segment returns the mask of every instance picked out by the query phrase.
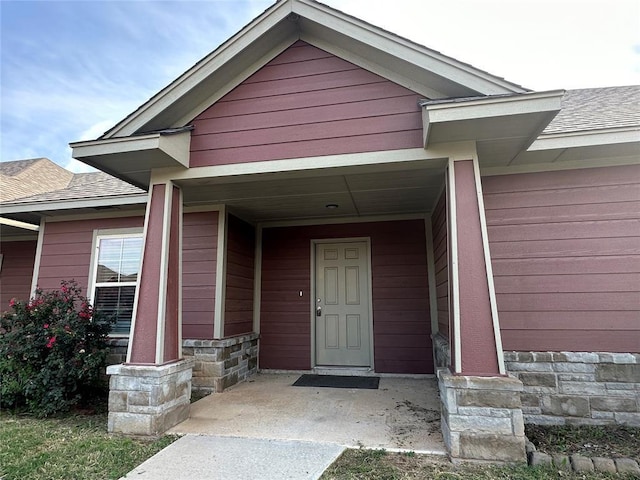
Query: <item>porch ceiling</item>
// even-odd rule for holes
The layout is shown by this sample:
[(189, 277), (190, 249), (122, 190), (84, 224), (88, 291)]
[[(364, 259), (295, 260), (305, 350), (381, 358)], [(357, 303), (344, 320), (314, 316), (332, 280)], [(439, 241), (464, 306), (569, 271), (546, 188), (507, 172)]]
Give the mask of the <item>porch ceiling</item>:
[[(441, 191), (443, 181), (444, 161), (430, 164), (428, 169), (418, 163), (400, 169), (390, 170), (386, 168), (360, 168), (317, 170), (255, 176), (251, 180), (241, 177), (227, 178), (223, 181), (219, 178), (204, 178), (177, 181), (183, 189), (185, 206), (224, 204), (244, 219), (254, 222), (335, 217), (424, 213), (431, 211)], [(337, 208), (326, 208), (333, 203)]]

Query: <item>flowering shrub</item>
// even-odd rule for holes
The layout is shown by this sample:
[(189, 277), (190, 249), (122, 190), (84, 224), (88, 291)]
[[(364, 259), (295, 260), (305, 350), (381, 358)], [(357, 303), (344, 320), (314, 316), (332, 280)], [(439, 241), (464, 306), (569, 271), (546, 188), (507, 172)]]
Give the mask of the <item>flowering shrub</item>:
[(86, 297), (81, 296), (81, 290), (74, 281), (63, 281), (59, 290), (46, 292), (39, 290), (30, 302), (23, 302), (12, 299), (9, 305), (10, 310), (3, 313), (0, 319), (0, 408), (24, 408), (36, 415), (45, 416), (64, 411), (77, 404), (86, 405), (104, 392), (103, 376), (108, 348), (106, 338), (112, 325), (105, 319), (96, 317)]

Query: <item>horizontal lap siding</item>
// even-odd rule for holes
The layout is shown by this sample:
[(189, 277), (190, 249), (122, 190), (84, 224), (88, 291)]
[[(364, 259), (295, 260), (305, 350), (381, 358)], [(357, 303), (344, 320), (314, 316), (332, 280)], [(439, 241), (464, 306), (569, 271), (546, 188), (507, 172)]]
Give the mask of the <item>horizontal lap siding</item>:
[(12, 298), (19, 300), (25, 301), (29, 299), (30, 295), (37, 241), (22, 241), (0, 242), (0, 252), (3, 256), (0, 274), (0, 313), (9, 309), (9, 303)]
[(504, 349), (509, 350), (550, 350), (636, 352), (640, 350), (640, 165), (490, 177), (482, 178), (494, 275)]
[(254, 265), (255, 249), (255, 228), (232, 215), (229, 215), (228, 220), (226, 283), (224, 333), (225, 337), (253, 332)]
[[(213, 338), (213, 315), (215, 303), (215, 284), (218, 212), (206, 212), (184, 214), (183, 247), (183, 338), (209, 339)], [(129, 218), (113, 218), (46, 223), (39, 273), (38, 285), (46, 290), (59, 288), (61, 281), (75, 279), (85, 292), (88, 284), (91, 259), (91, 248), (94, 230), (141, 228), (144, 222), (143, 216)]]
[(449, 276), (448, 269), (447, 227), (446, 204), (446, 196), (443, 191), (437, 203), (432, 216), (432, 225), (435, 271), (436, 291), (438, 318), (438, 329), (439, 333), (449, 338), (449, 287), (448, 280)]
[(421, 147), (422, 123), (417, 94), (319, 49), (299, 41), (265, 66), (193, 120), (190, 167), (194, 167), (315, 156), (413, 148)]
[(218, 233), (218, 212), (185, 213), (183, 221), (183, 303), (183, 338), (192, 339), (212, 339), (214, 321)]
[(46, 291), (59, 288), (62, 280), (75, 280), (87, 296), (91, 258), (91, 250), (94, 230), (120, 229), (127, 228), (142, 228), (144, 221), (144, 217), (129, 217), (125, 218), (109, 218), (45, 223), (44, 234), (38, 279), (38, 286)]
[(382, 373), (433, 373), (430, 328), (424, 221), (407, 221), (277, 228), (263, 230), (260, 368), (285, 369), (309, 369), (311, 365), (311, 333), (310, 302), (314, 294), (311, 290), (311, 239), (359, 237), (371, 237), (373, 311), (374, 357), (376, 371)]

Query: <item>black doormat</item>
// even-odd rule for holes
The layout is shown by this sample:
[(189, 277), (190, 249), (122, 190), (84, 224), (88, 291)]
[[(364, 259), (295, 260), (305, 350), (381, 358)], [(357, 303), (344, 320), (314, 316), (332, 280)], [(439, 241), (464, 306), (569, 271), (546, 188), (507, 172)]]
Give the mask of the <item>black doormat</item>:
[(340, 388), (363, 389), (378, 389), (380, 377), (365, 376), (350, 376), (324, 375), (302, 374), (292, 386), (307, 387), (319, 387)]

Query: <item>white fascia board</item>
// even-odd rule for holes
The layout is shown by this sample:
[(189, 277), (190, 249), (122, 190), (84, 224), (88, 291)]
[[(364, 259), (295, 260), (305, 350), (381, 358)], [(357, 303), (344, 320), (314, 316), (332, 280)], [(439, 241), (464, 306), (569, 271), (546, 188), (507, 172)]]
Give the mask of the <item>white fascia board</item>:
[(616, 128), (564, 133), (550, 134), (543, 134), (538, 137), (527, 150), (532, 151), (548, 150), (607, 145), (611, 145), (629, 143), (636, 143), (640, 144), (640, 127), (627, 127), (625, 128)]
[(36, 231), (40, 229), (39, 225), (32, 224), (25, 222), (0, 217), (0, 225), (5, 225), (25, 230)]
[(482, 119), (548, 111), (560, 111), (562, 98), (565, 94), (564, 89), (544, 92), (528, 93), (510, 96), (488, 97), (475, 100), (429, 104), (423, 105), (423, 110), (428, 112), (429, 122), (438, 123), (465, 120)]
[(146, 205), (148, 196), (145, 192), (144, 194), (140, 194), (116, 196), (97, 198), (60, 200), (56, 201), (44, 201), (28, 203), (14, 204), (6, 204), (1, 206), (2, 214), (27, 213), (49, 211), (104, 207), (130, 205), (135, 205), (137, 204)]
[(75, 142), (70, 144), (73, 158), (80, 161), (84, 158), (101, 157), (129, 153), (152, 151), (154, 150), (165, 154), (184, 167), (189, 167), (189, 160), (190, 130), (185, 132), (170, 134), (163, 134), (159, 132), (151, 134), (128, 137)]
[(439, 75), (483, 94), (525, 93), (529, 90), (483, 71), (464, 63), (362, 21), (356, 18), (316, 2), (308, 0), (293, 0), (293, 12), (298, 14), (302, 17), (315, 21), (377, 49), (387, 52)]
[(172, 104), (179, 98), (185, 95), (197, 85), (231, 59), (247, 48), (262, 35), (291, 13), (291, 7), (289, 2), (278, 2), (255, 19), (240, 31), (158, 93), (142, 106), (103, 135), (103, 138), (112, 138), (132, 135), (140, 128)]
[(280, 174), (338, 168), (342, 169), (361, 166), (405, 163), (417, 161), (432, 161), (439, 167), (447, 155), (438, 150), (428, 151), (422, 148), (334, 155), (254, 162), (201, 167), (185, 169), (168, 168), (154, 171), (153, 181), (179, 180), (191, 180), (203, 178), (224, 178), (225, 182), (234, 177), (239, 181), (245, 181), (241, 176), (267, 174)]

